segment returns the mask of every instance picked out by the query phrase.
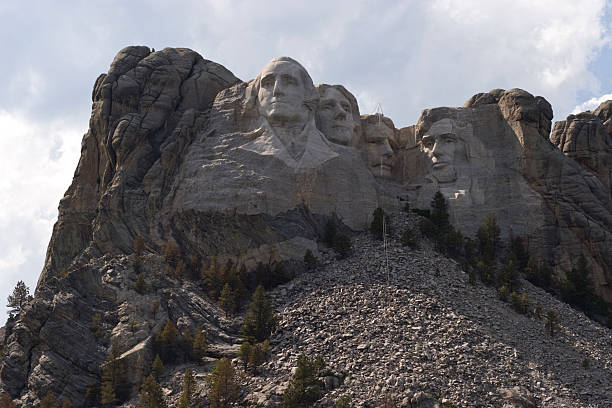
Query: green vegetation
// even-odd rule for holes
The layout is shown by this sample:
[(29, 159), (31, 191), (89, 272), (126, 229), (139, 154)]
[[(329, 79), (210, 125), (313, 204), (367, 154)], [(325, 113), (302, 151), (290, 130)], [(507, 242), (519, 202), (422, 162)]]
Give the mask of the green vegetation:
[(239, 395), (239, 386), (236, 380), (236, 376), (235, 371), (230, 362), (227, 358), (222, 358), (217, 363), (211, 375), (206, 378), (211, 388), (209, 396), (211, 408), (227, 408), (235, 401), (236, 401)]
[(59, 408), (59, 404), (53, 392), (49, 391), (48, 391), (46, 395), (40, 402), (39, 408)]
[(282, 408), (306, 408), (310, 406), (321, 397), (323, 386), (322, 382), (318, 379), (320, 371), (324, 369), (325, 365), (324, 361), (320, 357), (313, 361), (305, 355), (301, 355), (298, 359), (297, 364), (297, 369), (292, 380), (283, 394), (282, 403)]
[(353, 406), (351, 398), (348, 396), (343, 396), (337, 400), (335, 404), (335, 408), (352, 408)]
[(413, 249), (417, 249), (419, 245), (418, 240), (418, 233), (415, 229), (409, 228), (405, 230), (401, 237), (401, 242), (403, 246), (407, 246)]
[(244, 320), (241, 330), (244, 337), (253, 343), (261, 342), (269, 338), (276, 325), (277, 319), (274, 313), (271, 305), (265, 294), (264, 289), (262, 285), (258, 286), (253, 295), (252, 300), (248, 308), (248, 312)]
[(129, 395), (129, 386), (126, 375), (127, 371), (124, 362), (119, 359), (120, 353), (116, 346), (113, 344), (104, 364), (102, 368), (103, 373), (102, 377), (102, 381), (100, 389), (100, 400), (103, 405), (111, 404), (124, 401)]
[(3, 393), (4, 394), (0, 394), (0, 408), (14, 408), (16, 407), (11, 398), (10, 395)]
[(19, 314), (23, 308), (26, 302), (27, 302), (33, 298), (29, 294), (29, 289), (21, 279), (16, 285), (12, 293), (7, 298), (7, 308), (9, 308), (9, 313), (12, 317), (12, 315)]
[(551, 309), (547, 311), (546, 317), (546, 319), (545, 328), (552, 338), (558, 329), (558, 323), (559, 317), (557, 312)]
[(182, 387), (183, 391), (179, 401), (178, 408), (190, 408), (193, 398), (195, 391), (195, 379), (193, 375), (193, 371), (191, 369), (187, 369), (184, 375)]
[(350, 237), (338, 231), (335, 219), (331, 217), (328, 221), (326, 225), (324, 237), (324, 241), (327, 245), (335, 250), (339, 258), (343, 259), (349, 256), (352, 250), (352, 243)]
[(167, 408), (167, 404), (164, 399), (162, 388), (152, 376), (148, 376), (143, 383), (141, 387), (141, 391), (139, 397), (139, 408)]
[(154, 380), (159, 380), (160, 377), (163, 372), (164, 368), (163, 362), (160, 357), (157, 353), (152, 365), (150, 374), (156, 379)]
[(390, 226), (390, 219), (388, 215), (384, 212), (382, 208), (379, 207), (374, 210), (373, 217), (370, 227), (370, 230), (375, 239), (383, 240), (385, 233), (389, 236)]

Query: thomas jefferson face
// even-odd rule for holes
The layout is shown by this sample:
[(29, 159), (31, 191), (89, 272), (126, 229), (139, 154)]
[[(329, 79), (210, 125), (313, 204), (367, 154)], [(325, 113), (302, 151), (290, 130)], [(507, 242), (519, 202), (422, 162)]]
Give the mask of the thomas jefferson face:
[(393, 130), (387, 126), (384, 122), (379, 122), (374, 115), (366, 121), (364, 128), (364, 133), (365, 141), (364, 148), (367, 155), (367, 163), (372, 173), (375, 177), (388, 178), (392, 177), (392, 172), (394, 165), (393, 150), (390, 143), (393, 137)]
[(353, 140), (356, 123), (354, 121), (350, 102), (339, 90), (333, 87), (327, 87), (321, 97), (318, 113), (319, 127), (323, 134), (332, 142), (344, 145), (349, 145)]
[(304, 103), (306, 96), (306, 87), (304, 83), (302, 72), (302, 68), (295, 64), (287, 61), (272, 61), (266, 65), (262, 71), (259, 87), (258, 96), (258, 112), (265, 117), (272, 126), (279, 126), (304, 123), (308, 120), (308, 109)]
[(434, 123), (423, 137), (422, 140), (424, 151), (431, 161), (433, 170), (432, 175), (440, 182), (453, 182), (457, 177), (454, 164), (459, 159), (461, 155), (457, 155), (463, 144), (458, 138), (454, 126), (454, 122), (450, 119), (446, 118)]

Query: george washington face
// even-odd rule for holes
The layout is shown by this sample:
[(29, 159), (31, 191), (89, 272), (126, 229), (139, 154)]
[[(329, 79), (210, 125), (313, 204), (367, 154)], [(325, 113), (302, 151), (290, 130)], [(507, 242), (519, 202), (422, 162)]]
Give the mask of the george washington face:
[(273, 60), (265, 66), (260, 75), (260, 79), (258, 95), (258, 110), (260, 114), (266, 118), (271, 125), (276, 126), (290, 125), (297, 123), (305, 123), (308, 118), (309, 110), (305, 104), (307, 90), (304, 81), (303, 68), (297, 64), (289, 61), (277, 60)]

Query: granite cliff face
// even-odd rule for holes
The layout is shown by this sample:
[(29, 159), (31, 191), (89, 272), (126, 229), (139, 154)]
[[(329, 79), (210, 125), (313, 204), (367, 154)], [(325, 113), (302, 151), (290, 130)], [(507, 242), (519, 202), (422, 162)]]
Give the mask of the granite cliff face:
[[(282, 263), (291, 276), (303, 273), (303, 256), (308, 249), (318, 256), (327, 221), (333, 219), (349, 234), (367, 230), (376, 207), (398, 215), (406, 200), (413, 207), (427, 208), (435, 191), (441, 191), (449, 201), (452, 223), (461, 231), (472, 236), (487, 213), (495, 213), (505, 237), (524, 236), (531, 252), (550, 264), (559, 276), (571, 270), (579, 253), (586, 256), (598, 294), (612, 301), (612, 201), (611, 196), (612, 102), (603, 103), (595, 112), (576, 115), (556, 124), (550, 139), (552, 108), (546, 100), (515, 88), (474, 95), (462, 108), (425, 109), (416, 125), (397, 130), (392, 120), (381, 115), (361, 115), (355, 97), (341, 85), (315, 85), (300, 63), (284, 56), (270, 61), (255, 79), (244, 83), (223, 67), (187, 49), (165, 49), (156, 53), (145, 47), (128, 47), (118, 53), (109, 70), (95, 81), (90, 129), (83, 138), (81, 156), (72, 183), (62, 200), (34, 301), (6, 325), (5, 356), (0, 364), (0, 389), (27, 406), (34, 406), (49, 391), (82, 407), (86, 387), (100, 378), (100, 366), (114, 342), (131, 368), (128, 378), (135, 393), (152, 358), (152, 338), (169, 318), (182, 329), (203, 325), (215, 356), (232, 355), (239, 341), (237, 323), (224, 317), (198, 286), (199, 269), (192, 272), (194, 279), (180, 279), (167, 273), (167, 260), (161, 255), (169, 243), (176, 244), (182, 260), (230, 259), (250, 270), (259, 263)], [(145, 242), (141, 265), (135, 266), (134, 241), (138, 236)], [(140, 270), (145, 276), (148, 293), (138, 294), (134, 288)], [(89, 329), (93, 318), (101, 316), (102, 335)]]

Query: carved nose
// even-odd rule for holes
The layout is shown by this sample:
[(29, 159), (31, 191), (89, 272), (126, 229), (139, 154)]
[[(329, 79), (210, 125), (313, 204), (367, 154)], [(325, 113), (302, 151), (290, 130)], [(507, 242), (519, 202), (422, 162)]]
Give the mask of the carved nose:
[(284, 95), (284, 93), (282, 85), (280, 81), (275, 81), (274, 87), (273, 90), (273, 95)]
[(383, 145), (383, 149), (382, 156), (387, 157), (392, 155), (393, 153), (393, 151), (388, 141), (386, 139), (385, 142)]
[(335, 120), (346, 120), (347, 117), (345, 112), (340, 110), (341, 111), (338, 111), (335, 117)]

